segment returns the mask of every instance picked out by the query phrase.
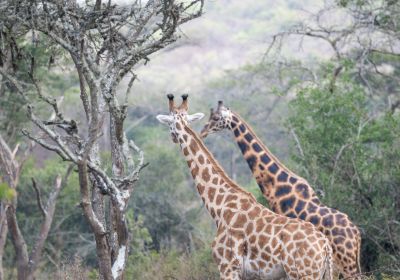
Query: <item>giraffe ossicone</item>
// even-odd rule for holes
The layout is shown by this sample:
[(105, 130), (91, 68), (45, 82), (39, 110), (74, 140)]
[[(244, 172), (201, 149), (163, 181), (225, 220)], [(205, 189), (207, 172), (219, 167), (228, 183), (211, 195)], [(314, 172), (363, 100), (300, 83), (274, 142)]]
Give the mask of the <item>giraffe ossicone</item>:
[(222, 101), (218, 101), (217, 110), (212, 110), (208, 121), (201, 131), (201, 137), (204, 138), (211, 134), (227, 129), (233, 131), (235, 139), (245, 159), (263, 194), (274, 212), (293, 218), (297, 218), (311, 223), (328, 238), (333, 250), (333, 258), (336, 269), (347, 279), (358, 279), (361, 273), (360, 264), (360, 254), (361, 238), (359, 229), (352, 223), (348, 216), (335, 209), (323, 205), (307, 181), (290, 170), (279, 161), (260, 140), (249, 125), (236, 113), (224, 106)]
[(221, 279), (302, 279), (332, 279), (332, 250), (326, 237), (318, 231), (309, 223), (285, 217), (274, 213), (257, 202), (253, 195), (243, 189), (230, 179), (206, 147), (200, 138), (189, 126), (190, 121), (201, 119), (201, 114), (188, 115), (187, 96), (183, 96), (183, 101), (181, 105), (176, 107), (173, 100), (173, 96), (169, 94), (169, 115), (158, 115), (157, 119), (162, 123), (168, 125), (173, 141), (179, 144), (192, 175), (198, 192), (207, 210), (217, 225), (217, 233), (212, 245), (213, 256), (220, 273)]

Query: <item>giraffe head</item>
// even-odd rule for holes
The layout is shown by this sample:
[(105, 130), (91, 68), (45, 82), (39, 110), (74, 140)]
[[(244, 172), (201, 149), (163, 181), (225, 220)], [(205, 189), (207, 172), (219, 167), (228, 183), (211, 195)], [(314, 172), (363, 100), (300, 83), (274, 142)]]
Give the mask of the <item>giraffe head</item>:
[(172, 139), (174, 143), (178, 143), (179, 134), (181, 134), (183, 130), (182, 131), (183, 126), (187, 125), (194, 121), (202, 119), (205, 115), (202, 113), (197, 113), (190, 115), (187, 113), (188, 109), (188, 95), (186, 94), (182, 95), (182, 102), (180, 106), (175, 106), (174, 99), (174, 95), (168, 94), (167, 96), (169, 100), (169, 115), (157, 115), (157, 120), (163, 124), (170, 126), (169, 127)]
[(208, 134), (215, 133), (227, 128), (231, 128), (232, 114), (232, 113), (229, 108), (228, 108), (223, 105), (223, 101), (218, 101), (218, 105), (216, 110), (212, 109), (211, 107), (209, 120), (203, 128), (201, 132), (201, 137), (204, 138), (208, 136)]

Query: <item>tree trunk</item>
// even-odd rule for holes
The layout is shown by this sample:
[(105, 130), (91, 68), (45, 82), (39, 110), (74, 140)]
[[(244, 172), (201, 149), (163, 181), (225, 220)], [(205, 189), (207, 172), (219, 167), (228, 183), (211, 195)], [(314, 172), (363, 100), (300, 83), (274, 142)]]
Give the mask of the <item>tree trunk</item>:
[(18, 225), (16, 216), (15, 207), (16, 206), (12, 205), (7, 209), (7, 221), (9, 229), (11, 235), (11, 239), (14, 246), (16, 255), (17, 271), (17, 276), (18, 280), (27, 280), (29, 275), (29, 270), (28, 266), (29, 258), (26, 244), (24, 238), (23, 240), (22, 234)]
[(4, 205), (0, 204), (0, 251), (0, 280), (5, 280), (4, 275), (3, 266), (2, 259), (3, 261), (4, 249), (7, 237), (8, 229), (6, 214), (7, 209)]

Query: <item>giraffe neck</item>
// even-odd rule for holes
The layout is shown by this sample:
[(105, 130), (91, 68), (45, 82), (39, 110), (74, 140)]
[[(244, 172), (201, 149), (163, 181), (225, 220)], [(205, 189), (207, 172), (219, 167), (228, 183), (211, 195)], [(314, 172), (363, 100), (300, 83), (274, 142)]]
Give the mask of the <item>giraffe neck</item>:
[(230, 129), (234, 132), (235, 139), (255, 178), (261, 190), (269, 202), (270, 203), (274, 203), (276, 199), (274, 189), (278, 183), (286, 183), (293, 186), (299, 180), (305, 181), (304, 179), (292, 172), (280, 162), (260, 140), (247, 123), (236, 113), (232, 113), (231, 123), (229, 125)]
[(197, 188), (198, 192), (211, 216), (212, 216), (218, 225), (221, 218), (221, 213), (225, 200), (230, 196), (225, 194), (229, 193), (235, 193), (240, 195), (240, 197), (246, 196), (256, 203), (256, 201), (252, 194), (245, 191), (235, 184), (227, 175), (194, 131), (187, 126), (183, 125), (182, 133), (178, 133), (178, 139), (182, 151), (189, 167)]

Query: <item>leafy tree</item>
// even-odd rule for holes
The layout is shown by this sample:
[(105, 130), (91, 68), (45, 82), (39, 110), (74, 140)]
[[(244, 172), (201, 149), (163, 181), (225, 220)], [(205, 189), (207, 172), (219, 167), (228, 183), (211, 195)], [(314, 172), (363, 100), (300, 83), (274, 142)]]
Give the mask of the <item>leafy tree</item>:
[[(333, 92), (330, 87), (330, 80), (326, 79), (315, 85), (309, 86), (302, 89), (291, 103), (291, 113), (287, 123), (288, 127), (297, 135), (298, 142), (293, 144), (297, 150), (294, 159), (303, 170), (305, 176), (313, 186), (321, 190), (325, 202), (329, 205), (335, 207), (348, 214), (362, 228), (363, 238), (363, 249), (362, 260), (365, 270), (384, 268), (399, 259), (400, 239), (400, 227), (396, 221), (400, 211), (399, 204), (400, 191), (397, 187), (400, 183), (400, 164), (396, 159), (400, 154), (400, 116), (389, 111), (371, 114), (371, 108), (374, 101), (368, 94), (366, 89), (362, 87), (351, 78), (350, 71), (342, 73), (336, 82), (336, 86)], [(394, 272), (397, 267), (390, 267), (390, 271)]]

